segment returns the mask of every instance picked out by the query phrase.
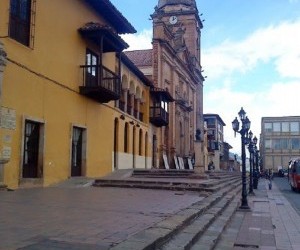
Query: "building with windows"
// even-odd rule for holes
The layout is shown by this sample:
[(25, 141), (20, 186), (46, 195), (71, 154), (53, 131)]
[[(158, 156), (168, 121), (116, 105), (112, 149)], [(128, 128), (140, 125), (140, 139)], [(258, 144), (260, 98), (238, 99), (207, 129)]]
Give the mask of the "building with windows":
[[(158, 151), (153, 156), (153, 161), (156, 167), (169, 167), (174, 168), (180, 165), (177, 161), (179, 158), (179, 163), (186, 161), (181, 167), (187, 167), (187, 161), (191, 160), (198, 154), (202, 166), (204, 166), (205, 157), (203, 111), (203, 83), (204, 79), (201, 73), (201, 59), (200, 48), (201, 30), (203, 27), (196, 4), (196, 0), (159, 0), (154, 12), (151, 16), (153, 23), (153, 48), (148, 50), (128, 51), (124, 52), (146, 76), (153, 81), (154, 87), (149, 90), (153, 101), (150, 108), (150, 122), (156, 126), (153, 132), (153, 139), (154, 145), (157, 145)], [(195, 143), (200, 143), (196, 146), (200, 150), (195, 150)]]
[(287, 168), (289, 162), (291, 158), (298, 157), (300, 156), (300, 116), (286, 116), (282, 117), (263, 117), (261, 121), (260, 149), (262, 159), (261, 163), (264, 169), (273, 169), (274, 173), (278, 171), (278, 167), (282, 166)]
[(158, 150), (152, 141), (155, 127), (150, 121), (150, 109), (152, 82), (121, 52), (129, 46), (121, 39), (120, 34), (132, 33), (136, 32), (134, 28), (120, 12), (107, 0), (5, 0), (0, 2), (0, 69), (1, 117), (0, 121), (1, 155), (0, 160), (2, 181), (11, 188), (33, 185), (45, 186), (76, 176), (97, 177), (110, 173), (116, 169), (129, 168), (152, 168), (152, 152)]
[(187, 168), (196, 154), (200, 165), (205, 165), (205, 146), (203, 116), (203, 79), (201, 72), (200, 38), (202, 26), (195, 0), (159, 0), (152, 17), (153, 23), (153, 49), (123, 53), (128, 46), (119, 35), (137, 32), (134, 28), (109, 0), (2, 0), (0, 4), (0, 144), (0, 188), (2, 182), (12, 188), (36, 185), (45, 186), (73, 177), (96, 177), (103, 176), (117, 169), (174, 167)]
[[(204, 114), (204, 121), (206, 122), (207, 128), (207, 143), (208, 157), (208, 161), (211, 166), (212, 162), (215, 170), (220, 170), (222, 165), (223, 168), (227, 168), (227, 164), (225, 162), (221, 164), (222, 161), (226, 160), (227, 162), (229, 159), (229, 150), (231, 147), (229, 144), (224, 142), (224, 129), (223, 127), (227, 125), (224, 122), (218, 114)], [(208, 166), (206, 166), (206, 169), (208, 169)]]

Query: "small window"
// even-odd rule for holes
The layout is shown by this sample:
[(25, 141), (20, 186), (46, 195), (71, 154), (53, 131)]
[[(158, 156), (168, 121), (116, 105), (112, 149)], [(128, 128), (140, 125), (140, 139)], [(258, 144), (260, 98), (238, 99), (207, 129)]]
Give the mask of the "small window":
[(98, 84), (98, 55), (88, 49), (87, 48), (86, 55), (86, 70), (85, 85), (88, 86), (97, 86)]
[(292, 138), (291, 141), (291, 149), (294, 150), (300, 150), (300, 139), (298, 138)]
[(27, 46), (31, 45), (30, 44), (30, 37), (31, 15), (31, 0), (11, 0), (10, 3), (10, 10), (9, 31), (9, 36), (19, 42)]
[(206, 119), (207, 125), (215, 125), (215, 119), (213, 118), (208, 118)]
[(272, 140), (268, 139), (266, 140), (265, 141), (265, 149), (271, 149), (272, 147), (271, 148), (272, 142)]
[(273, 146), (272, 144), (273, 148), (273, 149), (280, 150), (281, 148), (281, 144), (280, 139), (274, 139), (272, 140)]
[(297, 122), (291, 122), (290, 125), (290, 129), (292, 133), (298, 134), (299, 132), (299, 123)]
[(272, 123), (266, 123), (264, 124), (265, 132), (272, 132)]
[(86, 55), (86, 65), (90, 67), (87, 68), (88, 73), (92, 75), (92, 76), (96, 76), (98, 62), (98, 58), (97, 54), (96, 54), (89, 50), (87, 50)]
[(280, 142), (281, 146), (280, 146), (282, 150), (287, 150), (288, 148), (288, 139), (282, 138), (284, 139), (280, 139)]
[(273, 125), (273, 132), (280, 132), (281, 130), (280, 122), (274, 122)]

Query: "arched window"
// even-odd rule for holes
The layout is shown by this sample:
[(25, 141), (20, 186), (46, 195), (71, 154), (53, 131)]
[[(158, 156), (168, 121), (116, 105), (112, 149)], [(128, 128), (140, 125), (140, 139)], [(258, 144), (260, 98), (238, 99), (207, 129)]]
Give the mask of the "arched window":
[(127, 92), (127, 113), (131, 115), (132, 105), (133, 107), (132, 102), (132, 97), (131, 99), (132, 96), (128, 90)]

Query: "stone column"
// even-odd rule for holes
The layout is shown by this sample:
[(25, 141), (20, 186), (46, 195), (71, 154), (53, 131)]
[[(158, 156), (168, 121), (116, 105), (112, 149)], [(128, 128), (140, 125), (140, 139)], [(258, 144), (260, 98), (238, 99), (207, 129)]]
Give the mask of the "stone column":
[(128, 98), (127, 90), (128, 92), (129, 90), (128, 89), (124, 89), (123, 91), (124, 99), (124, 112), (127, 112)]
[[(0, 42), (0, 110), (2, 106), (2, 88), (3, 74), (7, 61), (7, 55), (4, 49), (4, 47), (1, 41)], [(2, 154), (1, 153), (0, 155), (0, 190), (5, 190), (7, 186), (4, 183), (4, 164), (8, 162), (8, 160), (2, 158)], [(2, 129), (0, 126), (0, 143), (1, 141), (0, 148), (0, 154), (1, 152), (2, 150)]]
[(202, 145), (201, 141), (197, 138), (194, 142), (195, 156), (195, 164), (194, 168), (195, 172), (199, 174), (203, 174), (205, 171), (205, 166), (203, 164), (203, 158)]

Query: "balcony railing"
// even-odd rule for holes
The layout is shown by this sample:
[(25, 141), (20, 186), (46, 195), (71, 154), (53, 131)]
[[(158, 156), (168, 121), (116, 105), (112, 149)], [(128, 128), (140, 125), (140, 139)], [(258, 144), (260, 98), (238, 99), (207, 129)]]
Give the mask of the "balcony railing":
[(106, 103), (113, 100), (117, 100), (120, 98), (121, 92), (120, 80), (119, 76), (102, 65), (84, 65), (80, 66), (83, 70), (83, 86), (80, 87), (80, 93), (89, 97), (97, 101), (102, 103)]
[(150, 107), (150, 122), (155, 125), (159, 127), (166, 126), (169, 124), (169, 113), (165, 111), (162, 107)]

